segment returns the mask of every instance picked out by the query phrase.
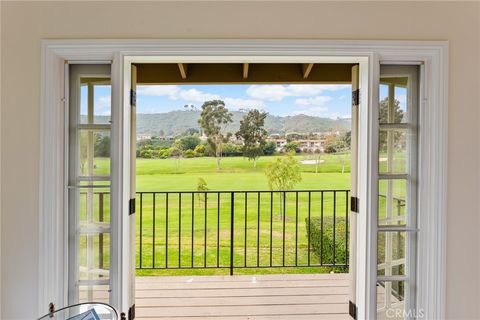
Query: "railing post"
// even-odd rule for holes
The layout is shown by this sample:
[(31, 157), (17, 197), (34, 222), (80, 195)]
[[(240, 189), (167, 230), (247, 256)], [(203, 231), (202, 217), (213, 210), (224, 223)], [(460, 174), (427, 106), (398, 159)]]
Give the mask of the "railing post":
[[(104, 260), (103, 262), (104, 256), (104, 237), (103, 233), (99, 233), (99, 269), (103, 269), (104, 267)], [(99, 223), (104, 222), (104, 193), (100, 191), (99, 196)]]
[(234, 192), (231, 192), (231, 228), (230, 251), (230, 275), (233, 275), (234, 270)]

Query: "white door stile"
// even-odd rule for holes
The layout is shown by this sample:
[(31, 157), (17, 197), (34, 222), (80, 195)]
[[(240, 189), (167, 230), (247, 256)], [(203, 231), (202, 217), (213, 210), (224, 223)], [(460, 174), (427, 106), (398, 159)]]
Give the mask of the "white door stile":
[(378, 185), (376, 179), (378, 172), (378, 151), (376, 147), (378, 143), (378, 129), (376, 124), (378, 117), (378, 106), (379, 58), (377, 53), (371, 53), (366, 62), (360, 62), (359, 84), (360, 88), (360, 101), (358, 121), (359, 143), (358, 166), (358, 184), (359, 210), (357, 217), (357, 268), (356, 272), (357, 278), (356, 295), (358, 311), (357, 319), (376, 319), (376, 261), (377, 257), (376, 246), (376, 221)]
[(123, 125), (124, 121), (123, 102), (123, 69), (122, 56), (117, 53), (113, 56), (111, 68), (112, 102), (111, 118), (112, 122), (111, 127), (111, 156), (112, 160), (111, 171), (111, 212), (116, 214), (111, 214), (111, 235), (110, 250), (111, 254), (110, 299), (111, 304), (121, 311), (121, 304), (123, 288), (123, 283), (126, 283), (122, 277), (123, 253), (122, 255), (123, 241), (123, 233), (122, 229), (125, 205), (123, 173), (124, 171), (124, 158), (123, 135), (124, 129)]
[[(350, 195), (351, 199), (358, 199), (358, 149), (358, 116), (359, 106), (358, 102), (359, 94), (359, 66), (355, 64), (352, 68), (352, 84), (351, 88), (352, 92), (351, 123), (351, 139), (350, 150), (351, 154), (350, 187)], [(349, 281), (350, 279), (349, 286), (349, 303), (354, 304), (349, 306), (349, 308), (356, 308), (356, 276), (357, 258), (356, 254), (357, 250), (357, 215), (358, 207), (355, 211), (350, 208), (349, 229)], [(357, 102), (353, 101), (353, 95), (358, 93)], [(350, 310), (356, 314), (356, 311)]]

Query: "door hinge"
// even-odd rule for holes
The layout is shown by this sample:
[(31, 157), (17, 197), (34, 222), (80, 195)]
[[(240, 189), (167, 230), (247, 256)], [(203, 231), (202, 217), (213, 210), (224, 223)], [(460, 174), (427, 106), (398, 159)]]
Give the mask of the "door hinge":
[(350, 211), (358, 213), (359, 211), (359, 198), (355, 197), (352, 196), (350, 200)]
[(356, 304), (351, 301), (349, 301), (349, 314), (353, 319), (357, 319), (357, 308)]
[(129, 308), (128, 313), (128, 319), (131, 320), (135, 319), (135, 304), (134, 304)]
[(134, 198), (129, 200), (129, 215), (131, 215), (135, 213), (136, 203), (136, 199)]
[(357, 90), (352, 91), (352, 103), (354, 106), (358, 106), (360, 103), (360, 93), (359, 89), (355, 89)]
[(130, 105), (132, 106), (136, 106), (136, 91), (132, 89), (130, 91)]

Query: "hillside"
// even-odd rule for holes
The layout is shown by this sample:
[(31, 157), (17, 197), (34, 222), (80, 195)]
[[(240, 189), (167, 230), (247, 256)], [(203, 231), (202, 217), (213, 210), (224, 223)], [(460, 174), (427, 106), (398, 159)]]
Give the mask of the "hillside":
[[(173, 111), (168, 113), (146, 114), (137, 114), (137, 134), (152, 135), (159, 135), (174, 136), (182, 133), (191, 128), (199, 129), (198, 120), (200, 116), (200, 111)], [(296, 132), (300, 133), (321, 132), (328, 131), (333, 129), (344, 130), (350, 130), (350, 120), (346, 119), (339, 119), (337, 120), (304, 115), (286, 116), (284, 117), (280, 116), (268, 115), (265, 122), (265, 126), (269, 134), (275, 133)], [(239, 111), (233, 111), (233, 115), (234, 122), (227, 127), (227, 131), (236, 132), (239, 127), (239, 123), (242, 118), (244, 113)], [(96, 116), (96, 122), (106, 122), (106, 118), (102, 116)]]

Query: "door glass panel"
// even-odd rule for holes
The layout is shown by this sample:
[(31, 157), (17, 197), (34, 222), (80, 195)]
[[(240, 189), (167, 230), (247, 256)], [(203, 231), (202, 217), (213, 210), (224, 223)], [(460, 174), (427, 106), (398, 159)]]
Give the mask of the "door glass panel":
[(407, 313), (405, 310), (405, 291), (406, 281), (379, 281), (376, 288), (377, 290), (377, 320), (396, 319), (405, 319)]
[(380, 124), (409, 123), (409, 109), (407, 95), (407, 87), (409, 83), (409, 77), (389, 77), (387, 78), (382, 78), (380, 87), (379, 122)]
[(109, 285), (80, 285), (79, 288), (79, 300), (78, 298), (79, 303), (90, 302), (94, 301), (96, 302), (109, 303), (109, 296), (110, 294), (109, 289)]
[(406, 232), (395, 232), (379, 232), (377, 239), (377, 274), (383, 276), (390, 276), (405, 275), (406, 273), (405, 267), (406, 247)]
[(406, 197), (407, 181), (403, 179), (396, 179), (392, 180), (379, 180), (378, 197), (378, 223), (380, 226), (393, 225), (406, 225)]
[(80, 96), (80, 123), (85, 124), (109, 124), (111, 120), (111, 87), (109, 78), (99, 78), (83, 77), (79, 80), (81, 81)]
[(89, 177), (98, 176), (108, 176), (110, 173), (110, 130), (92, 130), (80, 129), (80, 133), (79, 135), (80, 153), (79, 170), (81, 176)]
[(408, 313), (415, 311), (415, 298), (416, 242), (418, 230), (416, 228), (416, 190), (417, 176), (416, 172), (417, 154), (417, 118), (419, 94), (419, 70), (418, 66), (390, 66), (382, 65), (380, 69), (380, 94), (379, 109), (378, 170), (379, 174), (378, 187), (378, 199), (377, 268), (377, 319), (398, 319), (411, 318)]
[(379, 173), (405, 173), (407, 168), (408, 148), (407, 150), (408, 133), (408, 129), (388, 129), (390, 130), (381, 129), (379, 133)]
[(69, 304), (74, 304), (80, 302), (109, 302), (110, 292), (109, 282), (110, 276), (110, 169), (111, 165), (110, 156), (111, 141), (110, 118), (111, 106), (110, 69), (110, 65), (70, 65), (69, 108), (69, 199), (68, 217), (70, 237), (69, 244), (69, 287), (68, 296)]

